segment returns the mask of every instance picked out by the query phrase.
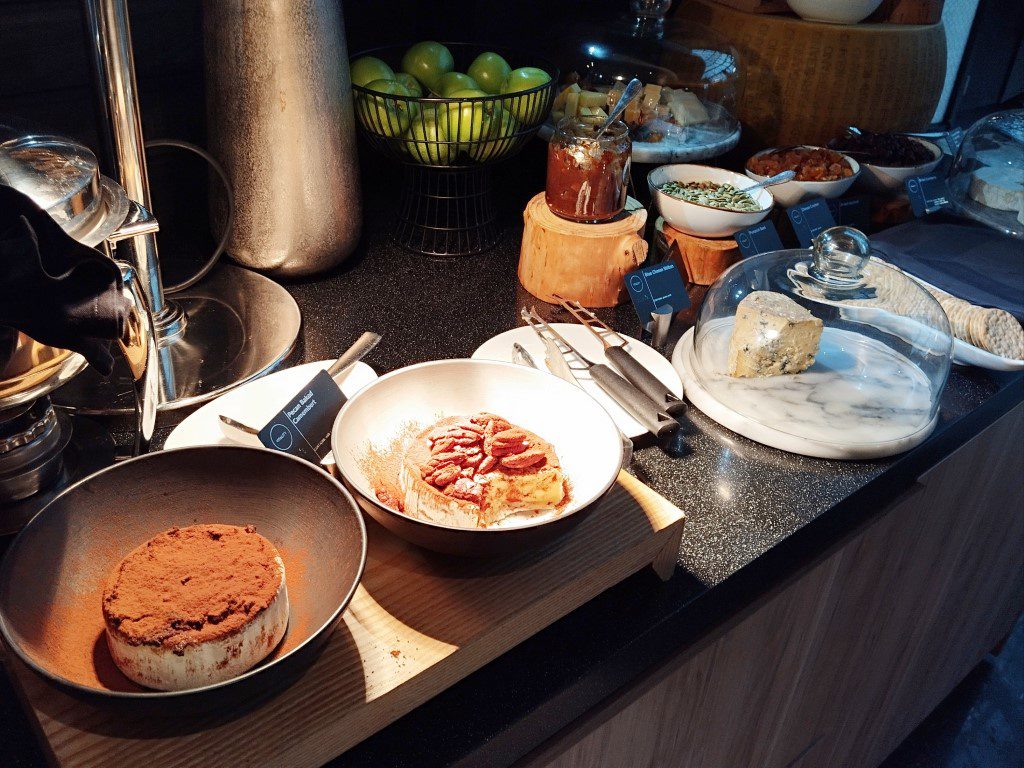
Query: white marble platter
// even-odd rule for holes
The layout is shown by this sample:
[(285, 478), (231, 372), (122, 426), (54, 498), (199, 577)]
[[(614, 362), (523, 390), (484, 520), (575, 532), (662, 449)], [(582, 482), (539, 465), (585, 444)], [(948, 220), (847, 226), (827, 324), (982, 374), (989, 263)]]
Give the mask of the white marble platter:
[[(680, 163), (697, 161), (717, 157), (731, 150), (738, 144), (741, 133), (741, 127), (731, 130), (713, 122), (688, 126), (656, 142), (633, 141), (631, 157), (634, 163), (653, 164)], [(538, 134), (544, 141), (549, 141), (554, 132), (554, 127), (549, 121), (541, 125)], [(705, 106), (714, 118), (723, 110), (719, 105), (705, 103)]]
[(745, 437), (782, 450), (820, 458), (859, 460), (896, 455), (919, 444), (933, 431), (938, 417), (931, 415), (932, 394), (930, 384), (918, 367), (894, 350), (863, 335), (829, 327), (824, 330), (815, 365), (800, 374), (761, 378), (734, 378), (725, 374), (732, 317), (706, 327), (700, 354), (701, 378), (695, 374), (698, 364), (693, 328), (686, 333), (675, 348), (671, 361), (684, 382), (686, 397), (698, 408), (715, 421)]

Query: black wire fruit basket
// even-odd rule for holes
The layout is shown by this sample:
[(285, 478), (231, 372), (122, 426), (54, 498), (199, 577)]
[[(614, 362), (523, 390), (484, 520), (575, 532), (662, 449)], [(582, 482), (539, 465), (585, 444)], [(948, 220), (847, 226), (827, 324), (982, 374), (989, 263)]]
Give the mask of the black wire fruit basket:
[[(455, 98), (391, 94), (353, 84), (355, 113), (361, 131), (373, 149), (402, 164), (404, 176), (397, 213), (396, 241), (408, 250), (432, 256), (460, 256), (480, 253), (493, 247), (500, 237), (492, 185), (492, 167), (515, 156), (546, 120), (551, 109), (559, 73), (552, 63), (535, 55), (499, 47), (446, 42), (461, 73), (480, 53), (493, 52), (503, 57), (513, 70), (522, 67), (538, 67), (551, 77), (547, 83), (516, 93)], [(397, 73), (406, 46), (389, 46), (362, 52), (351, 58), (372, 56), (387, 62)]]

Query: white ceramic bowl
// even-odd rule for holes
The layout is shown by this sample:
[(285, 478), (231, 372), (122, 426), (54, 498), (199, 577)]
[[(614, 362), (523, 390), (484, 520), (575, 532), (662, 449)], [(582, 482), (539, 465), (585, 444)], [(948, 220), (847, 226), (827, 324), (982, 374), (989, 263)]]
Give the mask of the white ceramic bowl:
[[(807, 181), (791, 180), (771, 187), (772, 193), (780, 205), (787, 208), (814, 197), (822, 197), (828, 199), (840, 197), (848, 191), (861, 173), (861, 166), (851, 157), (842, 155), (854, 172), (850, 177), (832, 181)], [(775, 151), (775, 148), (769, 148), (755, 154), (746, 163), (745, 170), (748, 177), (757, 181), (762, 181), (768, 177), (750, 171), (750, 161), (760, 156)], [(800, 148), (813, 149), (828, 149), (803, 144)]]
[(925, 146), (932, 153), (933, 159), (925, 163), (913, 166), (892, 167), (872, 164), (865, 162), (860, 163), (862, 171), (858, 179), (858, 187), (867, 192), (883, 195), (892, 195), (902, 193), (906, 179), (910, 177), (929, 173), (935, 169), (942, 160), (942, 151), (939, 146), (929, 141), (916, 137), (909, 137)]
[[(475, 556), (521, 550), (538, 545), (572, 526), (582, 511), (603, 495), (616, 480), (622, 461), (622, 448), (617, 427), (606, 411), (584, 391), (544, 371), (501, 361), (458, 359), (422, 363), (391, 372), (364, 387), (340, 410), (332, 431), (332, 447), (339, 472), (365, 511), (394, 533), (422, 546), (453, 554)], [(407, 516), (378, 502), (373, 487), (373, 478), (367, 476), (367, 459), (371, 446), (381, 450), (444, 417), (475, 414), (480, 411), (493, 412), (539, 435), (553, 445), (571, 487), (570, 501), (562, 511), (514, 514), (487, 529), (471, 529), (437, 524)]]
[(836, 24), (856, 24), (868, 17), (880, 6), (882, 0), (788, 0), (789, 7), (804, 20)]
[(772, 209), (775, 201), (772, 192), (763, 188), (750, 193), (755, 201), (761, 206), (761, 210), (754, 212), (740, 212), (721, 209), (672, 197), (657, 188), (669, 181), (684, 182), (710, 181), (719, 184), (728, 183), (739, 189), (750, 186), (749, 180), (742, 174), (715, 167), (693, 164), (675, 164), (658, 167), (648, 174), (648, 183), (652, 198), (656, 200), (659, 212), (666, 222), (679, 231), (699, 237), (727, 237), (764, 219)]

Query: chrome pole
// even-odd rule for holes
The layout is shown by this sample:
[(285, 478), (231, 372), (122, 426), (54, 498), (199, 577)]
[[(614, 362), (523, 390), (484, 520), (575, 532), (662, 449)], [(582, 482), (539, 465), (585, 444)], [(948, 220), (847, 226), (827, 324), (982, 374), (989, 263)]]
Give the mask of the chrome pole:
[[(145, 156), (127, 5), (127, 0), (85, 0), (86, 11), (101, 98), (104, 105), (112, 140), (116, 176), (130, 198), (148, 210), (152, 210)], [(131, 237), (126, 241), (140, 280), (146, 291), (151, 311), (159, 329), (166, 324), (168, 311), (163, 294), (155, 233)]]
[[(159, 410), (165, 410), (196, 405), (280, 366), (294, 348), (301, 329), (301, 314), (295, 301), (286, 289), (256, 272), (222, 264), (196, 284), (174, 294), (171, 300), (164, 295), (155, 233), (135, 231), (123, 241), (150, 308), (159, 345)], [(89, 40), (95, 63), (97, 88), (107, 125), (116, 175), (129, 198), (149, 210), (151, 204), (129, 21), (127, 0), (84, 0)], [(136, 406), (131, 386), (120, 375), (104, 379), (89, 368), (58, 392), (62, 406), (100, 415), (131, 413)], [(132, 383), (138, 392), (138, 378)]]

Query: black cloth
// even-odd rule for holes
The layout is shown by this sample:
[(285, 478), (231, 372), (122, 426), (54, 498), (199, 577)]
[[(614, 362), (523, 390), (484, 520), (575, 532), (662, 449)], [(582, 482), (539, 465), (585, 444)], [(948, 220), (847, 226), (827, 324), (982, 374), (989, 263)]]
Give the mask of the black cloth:
[[(116, 264), (99, 251), (79, 243), (65, 233), (59, 225), (27, 196), (12, 188), (0, 184), (0, 325), (15, 329), (44, 344), (80, 352), (102, 375), (108, 375), (113, 367), (112, 341), (123, 336), (131, 304), (122, 293), (122, 276)], [(0, 371), (7, 361), (4, 340), (10, 336), (10, 330), (0, 333)]]
[(978, 224), (950, 221), (920, 219), (880, 232), (872, 237), (872, 246), (879, 256), (909, 273), (953, 295), (977, 305), (1005, 309), (1024, 323), (1024, 243)]

